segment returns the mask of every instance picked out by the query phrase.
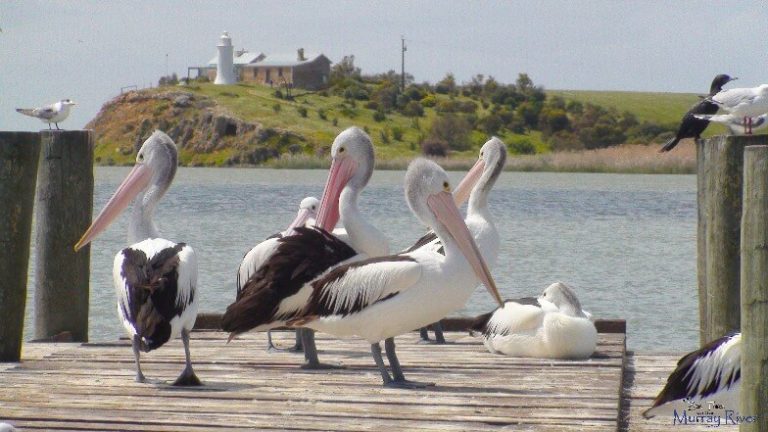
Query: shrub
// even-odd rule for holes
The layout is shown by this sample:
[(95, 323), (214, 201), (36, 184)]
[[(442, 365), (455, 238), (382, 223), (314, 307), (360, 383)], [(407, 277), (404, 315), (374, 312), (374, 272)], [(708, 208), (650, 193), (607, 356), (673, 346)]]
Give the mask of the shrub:
[(469, 149), (470, 145), (469, 135), (471, 131), (469, 123), (463, 118), (454, 114), (447, 114), (436, 118), (433, 122), (430, 130), (429, 137), (434, 140), (439, 140), (445, 142), (450, 149), (462, 151)]
[(301, 117), (307, 118), (307, 108), (301, 106), (297, 108), (297, 110)]
[(535, 145), (527, 138), (523, 137), (518, 139), (512, 140), (509, 146), (510, 152), (518, 154), (535, 154), (536, 150)]
[(387, 118), (386, 117), (385, 113), (381, 110), (378, 110), (373, 113), (373, 120), (377, 122), (381, 122), (385, 120)]
[(437, 97), (433, 94), (429, 94), (422, 98), (420, 102), (423, 107), (434, 107), (437, 103), (438, 102)]
[(427, 156), (444, 157), (447, 155), (448, 147), (447, 143), (440, 139), (427, 139), (421, 143), (422, 153)]
[(319, 109), (318, 110), (318, 114), (319, 118), (323, 120), (327, 120), (327, 116), (325, 110), (321, 108)]
[(336, 117), (335, 116), (332, 120), (332, 125), (334, 126), (338, 126), (338, 118)]
[(275, 98), (282, 99), (285, 97), (280, 89), (276, 89), (273, 94)]
[(393, 126), (391, 132), (392, 130), (392, 135), (395, 140), (398, 141), (402, 141), (403, 133), (403, 131), (401, 127), (397, 126)]
[(388, 128), (384, 128), (384, 129), (380, 131), (380, 137), (383, 144), (389, 144), (390, 142), (390, 138)]
[(273, 105), (272, 108), (275, 113), (279, 113), (281, 110), (281, 105), (277, 103)]
[(410, 100), (405, 106), (402, 110), (402, 114), (409, 117), (420, 117), (424, 115), (424, 109), (422, 105), (418, 102), (414, 100)]

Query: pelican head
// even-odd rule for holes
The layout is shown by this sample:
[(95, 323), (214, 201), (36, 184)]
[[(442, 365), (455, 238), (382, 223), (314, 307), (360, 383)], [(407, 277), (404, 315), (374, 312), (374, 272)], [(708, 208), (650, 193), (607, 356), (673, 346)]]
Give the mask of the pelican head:
[(374, 163), (374, 154), (373, 145), (369, 136), (362, 129), (355, 127), (350, 127), (339, 134), (334, 141), (331, 150), (332, 160), (328, 178), (326, 183), (317, 216), (317, 225), (326, 230), (332, 230), (339, 219), (339, 199), (342, 191), (347, 185), (357, 191), (362, 190), (368, 182), (372, 174)]
[(319, 205), (319, 200), (314, 197), (306, 197), (300, 202), (299, 209), (296, 217), (282, 234), (286, 236), (291, 234), (294, 228), (301, 226), (305, 226), (310, 219), (316, 219), (316, 212)]
[(499, 305), (503, 304), (501, 297), (490, 272), (454, 201), (449, 180), (444, 170), (435, 163), (419, 157), (410, 164), (405, 176), (405, 193), (408, 204), (415, 215), (426, 225), (432, 227), (444, 243), (450, 242), (456, 244), (478, 277)]
[(547, 287), (544, 291), (541, 297), (549, 301), (560, 309), (560, 311), (568, 315), (578, 317), (586, 317), (583, 311), (580, 303), (574, 292), (571, 288), (560, 282), (556, 282)]
[(144, 142), (137, 155), (136, 162), (133, 168), (117, 189), (104, 208), (75, 246), (76, 251), (80, 249), (89, 243), (108, 227), (136, 196), (153, 186), (154, 190), (144, 195), (141, 204), (151, 213), (154, 206), (166, 191), (176, 173), (178, 156), (176, 147), (172, 139), (166, 134), (161, 131), (157, 130)]
[(491, 137), (481, 148), (478, 160), (462, 180), (456, 188), (454, 194), (456, 205), (460, 207), (465, 202), (468, 200), (471, 193), (477, 184), (480, 184), (480, 191), (487, 193), (492, 189), (496, 181), (503, 169), (506, 161), (507, 153), (505, 144), (498, 137)]

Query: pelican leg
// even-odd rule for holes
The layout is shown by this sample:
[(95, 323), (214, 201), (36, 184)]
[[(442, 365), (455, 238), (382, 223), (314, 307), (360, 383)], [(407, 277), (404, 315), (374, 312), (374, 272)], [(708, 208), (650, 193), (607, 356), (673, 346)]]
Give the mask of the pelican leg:
[(420, 341), (426, 342), (430, 341), (428, 333), (428, 327), (423, 327), (419, 329), (420, 337)]
[(267, 332), (268, 344), (267, 352), (277, 351), (279, 350), (273, 343), (271, 335), (271, 330)]
[(303, 369), (313, 369), (317, 370), (322, 369), (344, 369), (344, 366), (321, 363), (318, 358), (314, 335), (315, 331), (308, 328), (302, 328), (300, 331), (303, 343), (305, 362), (301, 367)]
[(293, 352), (296, 353), (303, 352), (302, 333), (302, 329), (296, 329), (295, 334), (295, 338), (296, 340), (295, 345), (289, 348), (279, 348), (274, 345), (272, 339), (271, 335), (271, 331), (267, 331), (268, 343), (268, 352), (281, 351)]
[(295, 330), (295, 346), (290, 350), (293, 351), (298, 352), (302, 352), (304, 351), (303, 342), (303, 334), (306, 330), (302, 328), (300, 328)]
[(143, 384), (146, 380), (141, 370), (140, 359), (140, 344), (138, 335), (134, 335), (132, 339), (132, 346), (135, 359), (136, 369), (136, 374), (135, 381)]
[(390, 385), (393, 381), (383, 361), (381, 354), (381, 347), (378, 342), (371, 345), (371, 349), (372, 355), (379, 370), (381, 374), (384, 386)]
[(432, 324), (435, 335), (435, 343), (438, 344), (446, 344), (446, 341), (444, 337), (442, 323), (441, 325), (441, 321), (437, 321), (433, 325)]
[(175, 386), (200, 386), (202, 384), (196, 375), (192, 367), (190, 356), (189, 343), (189, 331), (182, 328), (181, 335), (185, 351), (186, 363), (185, 367), (181, 374), (172, 385)]
[(394, 338), (387, 338), (385, 341), (385, 350), (389, 361), (390, 367), (392, 370), (393, 380), (387, 384), (386, 381), (384, 386), (411, 389), (417, 389), (435, 385), (435, 383), (424, 383), (407, 380), (405, 378), (395, 351), (395, 347)]
[(431, 340), (428, 335), (429, 326), (422, 327), (420, 330), (420, 339), (417, 343), (424, 344), (445, 344), (446, 342), (443, 334), (443, 330), (440, 321), (430, 324), (435, 334), (435, 339)]

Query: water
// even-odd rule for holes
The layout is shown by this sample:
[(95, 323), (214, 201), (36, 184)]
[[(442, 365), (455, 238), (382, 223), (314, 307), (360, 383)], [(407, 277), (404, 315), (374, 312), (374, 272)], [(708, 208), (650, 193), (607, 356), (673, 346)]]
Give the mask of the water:
[[(503, 296), (510, 298), (537, 295), (550, 283), (560, 280), (575, 288), (584, 308), (600, 318), (625, 318), (628, 323), (628, 344), (631, 349), (688, 351), (698, 346), (696, 267), (696, 205), (694, 176), (545, 173), (502, 173), (489, 201), (501, 236), (501, 249), (494, 275)], [(307, 195), (320, 196), (327, 173), (322, 170), (287, 170), (180, 168), (176, 180), (158, 209), (157, 222), (165, 238), (189, 243), (198, 255), (201, 311), (222, 311), (234, 298), (235, 271), (245, 252), (264, 238), (280, 230), (294, 217), (299, 201)], [(117, 318), (111, 272), (114, 254), (125, 245), (127, 221), (123, 215), (92, 246), (90, 339), (111, 340), (123, 334)], [(424, 232), (406, 206), (402, 191), (403, 171), (376, 171), (360, 202), (362, 210), (390, 238), (393, 252), (408, 246)], [(101, 167), (96, 169), (95, 211), (100, 211), (129, 168)], [(493, 301), (481, 287), (458, 314), (474, 315), (493, 309)], [(26, 322), (28, 338), (32, 335), (30, 306)], [(456, 184), (462, 173), (448, 173)], [(33, 305), (31, 292), (28, 305)]]

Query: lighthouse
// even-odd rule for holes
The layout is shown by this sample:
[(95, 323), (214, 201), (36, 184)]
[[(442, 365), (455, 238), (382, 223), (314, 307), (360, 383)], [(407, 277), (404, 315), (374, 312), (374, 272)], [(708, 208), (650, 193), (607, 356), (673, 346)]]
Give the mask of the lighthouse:
[(233, 47), (231, 38), (225, 30), (220, 38), (220, 42), (217, 46), (218, 52), (216, 77), (214, 83), (218, 85), (235, 84), (236, 80), (234, 69)]

